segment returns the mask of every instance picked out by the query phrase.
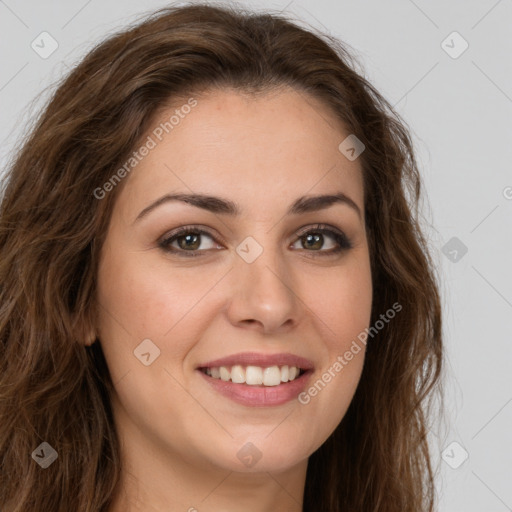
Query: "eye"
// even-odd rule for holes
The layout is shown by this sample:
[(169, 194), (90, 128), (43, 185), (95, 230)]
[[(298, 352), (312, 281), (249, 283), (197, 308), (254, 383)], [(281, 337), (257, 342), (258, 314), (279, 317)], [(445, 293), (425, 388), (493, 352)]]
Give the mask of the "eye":
[(164, 238), (157, 243), (164, 251), (172, 253), (178, 253), (186, 257), (191, 257), (198, 256), (197, 251), (202, 252), (214, 248), (215, 244), (210, 244), (210, 247), (205, 247), (202, 239), (205, 237), (213, 241), (214, 239), (213, 235), (201, 228), (194, 226), (186, 226), (177, 229), (164, 237)]
[[(215, 243), (214, 235), (199, 226), (185, 226), (177, 229), (163, 237), (158, 243), (159, 247), (166, 252), (175, 254), (186, 257), (196, 257), (209, 250), (217, 248), (222, 249), (223, 247)], [(295, 234), (300, 237), (294, 244), (301, 243), (303, 248), (310, 252), (318, 252), (313, 256), (327, 256), (339, 253), (352, 248), (352, 244), (345, 234), (334, 228), (330, 228), (322, 224), (316, 226)], [(326, 238), (331, 240), (329, 250), (323, 250)], [(204, 245), (203, 238), (209, 238), (213, 243)]]
[[(313, 228), (309, 228), (308, 230), (296, 233), (300, 237), (295, 244), (299, 243), (310, 252), (318, 252), (322, 254), (314, 255), (315, 256), (327, 256), (340, 253), (341, 252), (352, 248), (352, 244), (345, 234), (333, 228), (328, 228), (326, 225), (320, 224)], [(330, 244), (329, 250), (320, 250), (324, 247), (326, 236), (335, 242)]]

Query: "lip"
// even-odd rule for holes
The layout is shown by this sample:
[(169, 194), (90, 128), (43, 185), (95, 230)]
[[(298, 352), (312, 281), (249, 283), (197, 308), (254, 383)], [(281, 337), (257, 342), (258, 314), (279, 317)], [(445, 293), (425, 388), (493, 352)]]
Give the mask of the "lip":
[(250, 365), (263, 367), (280, 366), (288, 365), (289, 366), (295, 366), (304, 370), (309, 371), (314, 369), (313, 363), (309, 360), (300, 356), (289, 353), (266, 354), (254, 352), (245, 352), (243, 353), (235, 354), (222, 358), (200, 364), (196, 368), (198, 369), (225, 366), (227, 367), (235, 365), (249, 366)]
[[(245, 406), (258, 407), (276, 406), (284, 404), (295, 399), (307, 386), (313, 372), (311, 369), (307, 371), (297, 378), (290, 382), (282, 383), (276, 386), (250, 385), (225, 381), (208, 376), (198, 368), (197, 371), (215, 391), (237, 403)], [(214, 364), (218, 364), (215, 360)]]

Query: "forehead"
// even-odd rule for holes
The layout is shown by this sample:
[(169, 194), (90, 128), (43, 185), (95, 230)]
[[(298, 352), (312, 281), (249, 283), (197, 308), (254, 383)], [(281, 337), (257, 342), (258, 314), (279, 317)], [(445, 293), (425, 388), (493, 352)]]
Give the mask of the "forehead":
[(130, 175), (122, 194), (130, 208), (144, 207), (144, 203), (165, 192), (198, 192), (221, 196), (230, 196), (243, 207), (266, 208), (265, 201), (289, 204), (288, 197), (342, 191), (363, 206), (362, 172), (358, 161), (350, 161), (339, 151), (338, 146), (349, 134), (331, 110), (319, 100), (305, 93), (287, 87), (254, 96), (230, 90), (218, 90), (172, 102), (173, 106), (160, 110), (142, 141), (152, 141), (150, 150)]

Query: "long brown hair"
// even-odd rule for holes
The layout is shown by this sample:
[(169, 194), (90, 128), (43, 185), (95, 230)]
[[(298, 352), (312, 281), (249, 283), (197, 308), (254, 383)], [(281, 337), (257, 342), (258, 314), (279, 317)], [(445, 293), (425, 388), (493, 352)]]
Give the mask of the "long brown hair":
[[(366, 227), (369, 240), (374, 294), (371, 323), (396, 302), (404, 308), (368, 342), (366, 359), (358, 389), (343, 420), (326, 442), (309, 458), (303, 510), (309, 512), (414, 512), (435, 510), (434, 476), (427, 439), (429, 426), (427, 408), (440, 380), (442, 357), (441, 314), (438, 283), (418, 211), (421, 182), (408, 129), (392, 107), (356, 69), (358, 64), (342, 42), (299, 26), (282, 15), (253, 13), (229, 6), (196, 5), (159, 10), (126, 31), (111, 36), (92, 50), (58, 87), (7, 171), (0, 213), (0, 456), (0, 509), (4, 512), (107, 511), (120, 478), (120, 451), (110, 406), (113, 386), (99, 342), (87, 348), (81, 341), (83, 326), (94, 320), (97, 263), (114, 203), (122, 183), (99, 200), (93, 192), (112, 177), (146, 133), (156, 112), (170, 101), (211, 89), (228, 87), (245, 92), (265, 91), (277, 86), (289, 86), (323, 101), (366, 147), (360, 158), (364, 179)], [(42, 470), (30, 454), (44, 441), (58, 452), (57, 462)]]

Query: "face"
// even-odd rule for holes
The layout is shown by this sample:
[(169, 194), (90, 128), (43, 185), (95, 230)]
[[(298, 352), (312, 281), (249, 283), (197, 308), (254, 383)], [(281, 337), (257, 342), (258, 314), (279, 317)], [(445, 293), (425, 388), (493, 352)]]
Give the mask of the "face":
[[(358, 159), (350, 162), (337, 148), (349, 134), (324, 105), (304, 94), (286, 89), (251, 98), (226, 89), (197, 97), (195, 107), (180, 109), (179, 121), (167, 132), (160, 127), (174, 114), (176, 107), (162, 113), (145, 140), (150, 148), (125, 179), (113, 211), (100, 262), (98, 280), (99, 317), (96, 329), (115, 387), (114, 416), (126, 439), (136, 440), (156, 455), (200, 466), (242, 472), (285, 470), (304, 461), (322, 444), (342, 420), (358, 384), (364, 359), (364, 345), (353, 343), (369, 324), (372, 298), (370, 263), (365, 227), (362, 171)], [(302, 369), (293, 381), (294, 366)], [(195, 196), (184, 201), (171, 196)]]

